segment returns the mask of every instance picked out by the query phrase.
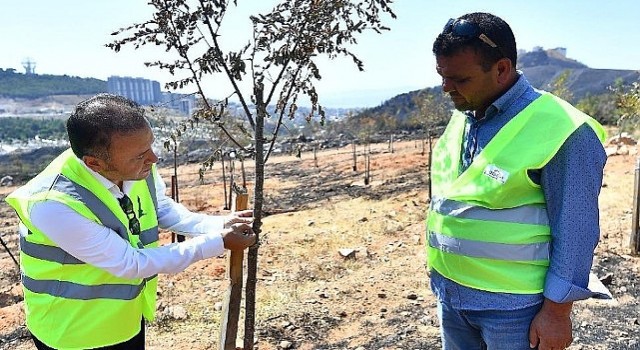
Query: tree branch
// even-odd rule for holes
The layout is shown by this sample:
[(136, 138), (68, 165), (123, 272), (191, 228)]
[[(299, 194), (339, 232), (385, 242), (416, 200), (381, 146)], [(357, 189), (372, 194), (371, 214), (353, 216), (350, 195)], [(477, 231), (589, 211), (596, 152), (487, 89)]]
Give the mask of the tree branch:
[[(211, 35), (214, 46), (215, 57), (223, 68), (231, 84), (243, 107), (244, 111), (253, 131), (255, 132), (255, 122), (244, 98), (235, 79), (231, 73), (229, 68), (222, 56), (219, 43), (217, 39), (218, 35), (216, 31), (214, 31), (210, 21), (206, 21), (205, 24), (208, 28)], [(199, 0), (200, 3), (203, 8), (205, 7), (204, 0)]]

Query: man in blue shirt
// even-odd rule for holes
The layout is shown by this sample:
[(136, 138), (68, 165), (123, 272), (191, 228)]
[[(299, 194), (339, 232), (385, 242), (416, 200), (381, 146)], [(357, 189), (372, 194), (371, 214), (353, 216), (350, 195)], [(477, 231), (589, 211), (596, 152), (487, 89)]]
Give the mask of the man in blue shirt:
[[(543, 191), (551, 239), (548, 257), (548, 268), (542, 293), (527, 294), (492, 291), (457, 282), (442, 272), (466, 266), (452, 266), (437, 270), (430, 266), (431, 287), (438, 300), (438, 310), (444, 349), (522, 349), (537, 348), (543, 350), (567, 348), (572, 342), (571, 308), (574, 301), (596, 296), (587, 287), (594, 251), (599, 238), (598, 199), (606, 157), (601, 141), (590, 125), (584, 123), (574, 130), (548, 162), (538, 169), (528, 169), (528, 177), (534, 186), (540, 186)], [(533, 88), (520, 71), (516, 70), (517, 50), (514, 36), (508, 24), (498, 17), (487, 13), (471, 13), (449, 21), (432, 46), (444, 92), (449, 94), (457, 110), (466, 113), (466, 123), (461, 145), (448, 145), (452, 149), (461, 148), (457, 174), (463, 174), (499, 131), (543, 93)], [(430, 236), (428, 244), (431, 249), (435, 245)]]

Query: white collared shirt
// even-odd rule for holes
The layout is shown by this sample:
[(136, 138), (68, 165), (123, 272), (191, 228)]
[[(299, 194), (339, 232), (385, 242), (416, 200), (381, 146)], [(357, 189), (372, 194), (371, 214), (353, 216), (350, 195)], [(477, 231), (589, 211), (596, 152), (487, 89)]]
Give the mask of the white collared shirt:
[[(166, 186), (156, 172), (156, 191), (158, 202), (157, 212), (159, 227), (172, 231), (191, 236), (192, 238), (179, 243), (174, 243), (155, 248), (138, 249), (132, 246), (111, 229), (88, 219), (69, 207), (57, 201), (48, 200), (35, 204), (30, 213), (33, 225), (41, 231), (61, 248), (76, 258), (123, 278), (145, 278), (160, 273), (176, 273), (182, 271), (191, 264), (197, 261), (224, 254), (224, 244), (220, 233), (224, 225), (224, 217), (191, 212), (182, 205), (174, 201), (165, 194)], [(116, 184), (90, 169), (81, 161), (91, 174), (118, 199), (130, 191), (133, 181), (127, 181), (123, 183), (124, 194)]]

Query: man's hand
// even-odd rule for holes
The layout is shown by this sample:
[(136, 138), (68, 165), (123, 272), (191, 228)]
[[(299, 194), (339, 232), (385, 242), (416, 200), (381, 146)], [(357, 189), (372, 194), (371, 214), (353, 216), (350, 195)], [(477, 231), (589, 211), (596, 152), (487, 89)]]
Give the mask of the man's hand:
[(572, 302), (560, 304), (545, 298), (542, 308), (534, 318), (531, 324), (529, 333), (530, 347), (534, 349), (537, 345), (539, 350), (557, 350), (564, 349), (570, 345), (572, 341), (572, 322), (570, 317), (572, 306)]
[(223, 240), (225, 248), (231, 250), (243, 250), (248, 247), (256, 243), (256, 237), (250, 225), (246, 223), (235, 223), (230, 225), (230, 227), (223, 230), (222, 235)]
[(231, 225), (239, 223), (250, 224), (253, 222), (253, 210), (244, 210), (229, 214), (228, 216), (224, 217), (224, 228), (230, 228)]

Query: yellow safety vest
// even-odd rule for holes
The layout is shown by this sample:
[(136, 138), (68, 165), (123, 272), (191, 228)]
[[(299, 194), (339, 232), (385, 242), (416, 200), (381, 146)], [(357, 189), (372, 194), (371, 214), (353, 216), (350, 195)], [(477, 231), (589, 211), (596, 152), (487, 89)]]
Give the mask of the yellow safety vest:
[(77, 259), (60, 248), (30, 222), (30, 211), (33, 204), (47, 200), (54, 200), (66, 205), (88, 219), (112, 229), (135, 248), (158, 247), (158, 236), (157, 203), (153, 173), (144, 180), (137, 181), (129, 194), (141, 227), (141, 235), (133, 235), (129, 230), (128, 220), (115, 197), (82, 165), (80, 160), (69, 149), (55, 159), (44, 171), (7, 197), (6, 201), (15, 209), (28, 234), (20, 238), (20, 254), (27, 326), (34, 336), (50, 347), (58, 349), (82, 349), (108, 346), (126, 341), (136, 335), (140, 331), (142, 315), (148, 320), (154, 320), (157, 285), (157, 276), (141, 279), (121, 278)]
[(571, 134), (584, 123), (588, 123), (604, 143), (606, 132), (597, 121), (576, 109), (566, 102), (548, 93), (543, 93), (503, 127), (477, 156), (467, 170), (459, 174), (462, 141), (465, 129), (466, 115), (456, 112), (433, 150), (432, 183), (433, 192), (427, 220), (427, 244), (428, 266), (447, 278), (465, 286), (486, 291), (520, 294), (534, 294), (542, 292), (549, 263), (551, 237), (543, 189), (529, 179), (528, 170), (540, 169), (550, 161)]

